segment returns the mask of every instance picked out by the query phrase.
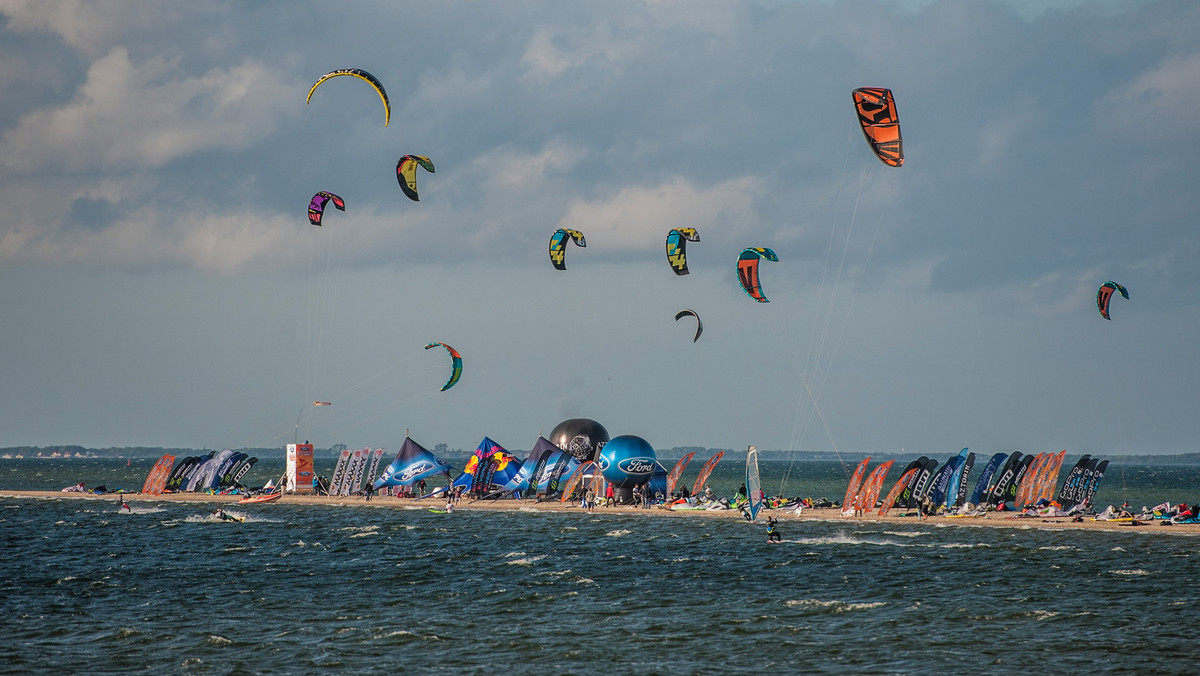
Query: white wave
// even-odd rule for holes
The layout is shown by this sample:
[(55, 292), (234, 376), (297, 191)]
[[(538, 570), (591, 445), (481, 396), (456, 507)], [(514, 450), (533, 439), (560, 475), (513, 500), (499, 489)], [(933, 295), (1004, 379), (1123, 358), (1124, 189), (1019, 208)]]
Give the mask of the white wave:
[(506, 558), (513, 557), (526, 556), (526, 552), (521, 551), (519, 552), (510, 552), (504, 555)]
[(1150, 572), (1142, 569), (1120, 569), (1109, 571), (1111, 574), (1131, 576), (1141, 576), (1150, 575)]
[(833, 612), (847, 612), (861, 610), (867, 610), (888, 605), (887, 602), (871, 602), (867, 603), (859, 602), (847, 602), (834, 600), (830, 601), (815, 599), (803, 599), (801, 600), (789, 600), (784, 602), (784, 605), (790, 607), (803, 607), (821, 609), (827, 609)]
[(840, 533), (833, 535), (808, 538), (802, 538), (795, 540), (785, 540), (783, 541), (809, 545), (862, 545), (908, 547), (927, 546), (921, 544), (903, 543), (887, 539), (872, 539), (844, 533)]
[(146, 507), (134, 505), (130, 505), (130, 509), (119, 508), (118, 513), (126, 515), (131, 515), (152, 514), (166, 511), (165, 509), (158, 507)]
[(631, 530), (622, 529), (618, 529), (606, 533), (607, 536), (614, 537), (621, 537), (632, 533)]
[(537, 555), (534, 556), (518, 558), (507, 562), (507, 565), (531, 565), (545, 558), (545, 555)]
[(882, 534), (900, 537), (908, 537), (912, 538), (930, 535), (930, 533), (926, 531), (910, 531), (906, 532), (888, 531), (884, 531)]
[(1072, 551), (1077, 549), (1077, 547), (1069, 545), (1058, 545), (1056, 546), (1043, 546), (1038, 548), (1039, 550), (1050, 551)]

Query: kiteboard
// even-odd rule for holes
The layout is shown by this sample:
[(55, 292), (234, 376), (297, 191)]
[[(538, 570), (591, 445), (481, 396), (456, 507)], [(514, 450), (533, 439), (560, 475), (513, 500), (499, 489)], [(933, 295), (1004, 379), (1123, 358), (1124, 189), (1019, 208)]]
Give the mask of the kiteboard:
[(254, 496), (248, 496), (243, 498), (238, 501), (238, 504), (245, 504), (268, 503), (274, 502), (280, 499), (282, 495), (282, 492), (276, 492)]
[(447, 510), (442, 509), (430, 508), (427, 510), (432, 513), (434, 513), (443, 514), (448, 513)]

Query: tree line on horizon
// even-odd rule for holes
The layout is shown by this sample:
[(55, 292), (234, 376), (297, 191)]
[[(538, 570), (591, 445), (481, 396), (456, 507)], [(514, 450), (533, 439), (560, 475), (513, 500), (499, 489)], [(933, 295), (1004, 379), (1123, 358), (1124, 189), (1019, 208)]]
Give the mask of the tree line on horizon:
[[(214, 449), (150, 447), (124, 447), (90, 448), (79, 445), (60, 445), (56, 446), (17, 446), (0, 448), (0, 455), (21, 456), (28, 458), (56, 455), (69, 457), (80, 456), (100, 458), (157, 458), (167, 454), (180, 457), (206, 454)], [(791, 460), (857, 462), (869, 455), (875, 457), (893, 457), (886, 453), (842, 453), (827, 451), (760, 450), (759, 459), (765, 461)], [(1200, 465), (1200, 452), (1158, 455), (1148, 454), (1104, 455), (1111, 463), (1133, 465)], [(674, 460), (694, 451), (697, 457), (708, 456), (724, 451), (726, 459), (745, 458), (745, 449), (738, 450), (688, 446), (657, 450), (659, 460)], [(242, 448), (233, 450), (264, 458), (284, 458), (285, 448)], [(449, 458), (469, 457), (475, 449), (450, 449), (446, 443), (439, 443), (431, 449), (437, 455)], [(348, 447), (344, 444), (336, 444), (328, 448), (313, 448), (316, 457), (335, 457)], [(520, 449), (508, 449), (519, 456), (524, 452)]]

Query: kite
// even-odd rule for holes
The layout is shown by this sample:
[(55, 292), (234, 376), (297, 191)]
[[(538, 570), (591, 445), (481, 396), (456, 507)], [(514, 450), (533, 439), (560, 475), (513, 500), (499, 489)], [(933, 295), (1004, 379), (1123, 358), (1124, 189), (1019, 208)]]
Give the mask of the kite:
[(332, 201), (335, 208), (340, 211), (345, 211), (345, 201), (339, 196), (329, 192), (322, 191), (317, 193), (312, 197), (308, 210), (308, 216), (311, 224), (321, 227), (324, 210), (328, 202)]
[(445, 348), (450, 354), (452, 361), (452, 370), (450, 378), (440, 390), (445, 391), (449, 389), (457, 383), (462, 373), (463, 362), (460, 354), (452, 347), (440, 342), (436, 342), (425, 345), (425, 350), (440, 346)]
[(311, 101), (311, 98), (317, 87), (327, 80), (339, 76), (352, 76), (360, 79), (368, 83), (376, 90), (384, 104), (385, 112), (385, 128), (390, 123), (390, 103), (387, 94), (379, 80), (369, 72), (355, 68), (349, 69), (342, 69), (333, 71), (322, 76), (315, 82), (310, 91), (306, 100), (306, 104)]
[(1112, 281), (1108, 281), (1099, 287), (1097, 294), (1097, 307), (1101, 316), (1107, 320), (1111, 320), (1109, 313), (1109, 306), (1113, 292), (1119, 292), (1125, 299), (1129, 299), (1129, 295), (1125, 287)]
[(695, 317), (697, 324), (693, 342), (696, 342), (702, 333), (703, 329), (703, 325), (698, 315), (694, 310), (689, 309), (685, 309), (675, 313), (675, 320), (678, 321), (685, 316), (691, 316)]
[(762, 290), (758, 271), (760, 260), (764, 259), (774, 262), (778, 261), (777, 255), (769, 248), (745, 248), (739, 256), (737, 264), (739, 280), (744, 290), (750, 297), (759, 302), (769, 302)]
[(418, 166), (422, 167), (430, 173), (435, 173), (434, 166), (428, 157), (413, 155), (404, 155), (398, 161), (396, 167), (396, 176), (402, 190), (407, 197), (414, 201), (419, 201), (416, 184), (416, 170)]
[(582, 232), (575, 230), (560, 228), (553, 233), (549, 245), (549, 255), (555, 268), (559, 270), (565, 270), (565, 250), (568, 239), (573, 240), (578, 247), (586, 247), (586, 241)]
[(894, 99), (891, 90), (885, 88), (868, 87), (855, 89), (852, 94), (858, 118), (867, 141), (876, 156), (885, 164), (898, 168), (903, 164), (904, 158), (899, 122)]
[(689, 274), (686, 257), (686, 241), (696, 242), (700, 241), (698, 231), (693, 228), (679, 228), (670, 230), (667, 236), (665, 245), (667, 258), (671, 267), (677, 275), (685, 275)]

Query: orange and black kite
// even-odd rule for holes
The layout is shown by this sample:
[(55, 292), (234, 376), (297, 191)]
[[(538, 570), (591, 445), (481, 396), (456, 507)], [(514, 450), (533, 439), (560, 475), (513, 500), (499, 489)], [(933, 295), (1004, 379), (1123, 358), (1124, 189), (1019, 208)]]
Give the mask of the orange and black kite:
[(894, 99), (891, 90), (885, 88), (868, 87), (855, 89), (852, 94), (858, 118), (867, 141), (875, 154), (882, 162), (890, 166), (899, 167), (903, 164), (904, 158), (899, 121)]

